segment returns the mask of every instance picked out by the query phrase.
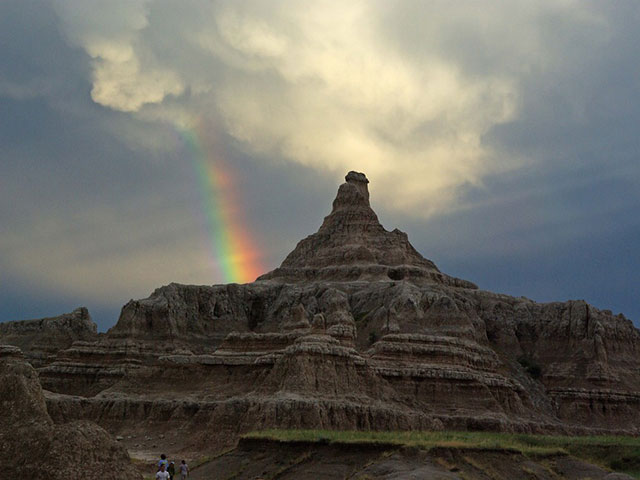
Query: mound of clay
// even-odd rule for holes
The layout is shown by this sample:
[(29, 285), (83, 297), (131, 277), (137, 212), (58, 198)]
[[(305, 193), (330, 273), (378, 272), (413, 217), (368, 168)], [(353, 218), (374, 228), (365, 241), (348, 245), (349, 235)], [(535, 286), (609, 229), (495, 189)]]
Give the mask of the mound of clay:
[(0, 417), (0, 461), (5, 477), (35, 480), (57, 478), (84, 480), (102, 479), (117, 475), (121, 478), (134, 479), (141, 478), (132, 465), (126, 450), (115, 442), (107, 432), (92, 422), (80, 421), (56, 426), (48, 414), (43, 394), (36, 371), (25, 359), (17, 347), (0, 345), (0, 403), (2, 410)]

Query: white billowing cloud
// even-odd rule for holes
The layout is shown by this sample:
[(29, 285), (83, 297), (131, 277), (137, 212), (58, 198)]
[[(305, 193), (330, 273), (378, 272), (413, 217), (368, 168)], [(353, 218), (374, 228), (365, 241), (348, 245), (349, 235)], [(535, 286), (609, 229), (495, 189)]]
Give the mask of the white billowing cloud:
[[(374, 22), (362, 3), (338, 6), (319, 5), (313, 10), (289, 12), (289, 22), (296, 25), (301, 37), (271, 42), (279, 47), (264, 54), (261, 49), (250, 49), (254, 36), (275, 38), (253, 19), (248, 19), (243, 28), (239, 28), (237, 15), (230, 22), (225, 12), (219, 17), (220, 34), (230, 48), (243, 53), (246, 63), (235, 67), (253, 81), (224, 84), (215, 92), (218, 106), (232, 134), (258, 150), (313, 166), (342, 173), (351, 168), (365, 171), (393, 206), (405, 208), (426, 200), (430, 210), (441, 209), (452, 201), (455, 187), (468, 182), (476, 182), (487, 169), (487, 159), (479, 138), (493, 125), (509, 119), (515, 111), (516, 92), (511, 80), (498, 74), (475, 79), (466, 78), (456, 65), (434, 54), (425, 63), (417, 64), (382, 43)], [(255, 82), (255, 65), (262, 65), (268, 77), (275, 72), (282, 87), (272, 94), (264, 94)]]
[[(522, 159), (506, 159), (483, 144), (483, 136), (497, 125), (517, 118), (522, 78), (560, 67), (562, 60), (555, 55), (558, 40), (545, 29), (573, 28), (579, 31), (606, 31), (606, 22), (582, 3), (566, 2), (511, 3), (437, 2), (428, 4), (405, 2), (262, 2), (184, 2), (149, 1), (96, 2), (62, 0), (57, 4), (70, 38), (84, 48), (93, 60), (93, 100), (109, 108), (172, 120), (207, 114), (221, 116), (229, 133), (266, 159), (287, 159), (333, 175), (352, 169), (364, 171), (374, 181), (376, 196), (395, 208), (410, 209), (425, 215), (455, 207), (462, 187), (481, 184), (484, 176), (518, 166)], [(455, 50), (457, 42), (466, 42), (464, 56)]]
[(106, 3), (98, 0), (83, 0), (79, 2), (60, 0), (56, 0), (55, 6), (65, 24), (69, 38), (84, 48), (93, 60), (93, 87), (91, 93), (92, 98), (95, 102), (122, 111), (137, 111), (145, 104), (161, 102), (167, 95), (178, 95), (185, 89), (176, 73), (155, 63), (148, 55), (143, 44), (138, 42), (140, 32), (148, 25), (149, 0), (117, 0)]
[(145, 104), (161, 102), (166, 95), (182, 93), (183, 87), (177, 75), (170, 71), (155, 69), (148, 70), (142, 67), (138, 58), (133, 50), (128, 46), (119, 47), (111, 45), (95, 46), (95, 67), (93, 77), (94, 84), (91, 94), (93, 101), (123, 111), (136, 111)]

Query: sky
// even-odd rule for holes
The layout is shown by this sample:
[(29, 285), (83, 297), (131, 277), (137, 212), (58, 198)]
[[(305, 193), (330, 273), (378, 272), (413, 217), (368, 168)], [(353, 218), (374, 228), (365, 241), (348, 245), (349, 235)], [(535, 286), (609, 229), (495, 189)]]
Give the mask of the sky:
[(640, 242), (640, 63), (638, 59), (640, 3), (633, 1), (410, 1), (390, 0), (342, 2), (170, 0), (3, 0), (0, 4), (0, 321), (54, 316), (85, 305), (102, 332), (116, 323), (122, 305), (168, 283), (209, 284), (252, 281), (257, 275), (277, 267), (299, 240), (317, 230), (348, 170), (364, 171), (370, 180), (371, 202), (385, 228), (405, 230), (414, 246), (446, 273), (473, 281), (481, 288), (544, 302), (583, 299), (597, 307), (623, 313), (639, 326)]

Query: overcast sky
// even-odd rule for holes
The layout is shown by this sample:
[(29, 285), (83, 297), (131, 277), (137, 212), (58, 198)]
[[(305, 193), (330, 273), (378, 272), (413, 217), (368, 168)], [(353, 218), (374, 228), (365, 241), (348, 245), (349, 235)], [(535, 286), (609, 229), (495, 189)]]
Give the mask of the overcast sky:
[[(209, 284), (225, 282), (215, 239), (221, 224), (212, 224), (208, 210), (226, 210), (229, 220), (249, 233), (257, 255), (251, 261), (266, 271), (276, 267), (301, 238), (318, 229), (347, 170), (364, 171), (369, 178), (372, 204), (386, 228), (407, 231), (414, 246), (447, 273), (473, 281), (482, 288), (543, 301), (580, 299), (640, 322), (637, 287), (640, 283), (640, 56), (640, 3), (633, 1), (366, 1), (360, 2), (116, 0), (3, 0), (0, 4), (0, 321), (56, 315), (86, 305), (102, 331), (115, 323), (122, 305), (170, 282)], [(197, 131), (209, 166), (226, 170), (230, 176), (208, 205), (194, 152), (181, 133)]]

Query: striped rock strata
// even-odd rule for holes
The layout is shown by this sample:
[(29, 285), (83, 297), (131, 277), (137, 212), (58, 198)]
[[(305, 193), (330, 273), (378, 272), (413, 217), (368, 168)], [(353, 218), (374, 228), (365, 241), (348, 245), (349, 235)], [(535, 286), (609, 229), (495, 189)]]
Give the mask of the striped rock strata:
[(126, 450), (113, 439), (108, 433), (93, 422), (75, 421), (70, 423), (56, 424), (48, 413), (42, 389), (38, 381), (38, 375), (34, 369), (24, 358), (19, 348), (0, 344), (0, 403), (2, 410), (0, 417), (0, 459), (5, 477), (35, 480), (45, 480), (53, 477), (74, 480), (95, 480), (104, 478), (105, 473), (117, 468), (118, 473), (128, 479), (142, 479), (132, 465)]
[(266, 427), (386, 429), (482, 429), (535, 432), (602, 433), (640, 433), (640, 332), (623, 316), (596, 309), (582, 301), (544, 304), (480, 290), (472, 283), (445, 275), (413, 248), (403, 232), (384, 230), (371, 208), (365, 175), (350, 171), (319, 231), (301, 241), (280, 267), (249, 284), (202, 286), (172, 284), (158, 289), (148, 298), (127, 303), (115, 327), (91, 341), (77, 341), (39, 369), (51, 414), (57, 420), (95, 419), (114, 432), (125, 432), (138, 421), (148, 429), (182, 428), (194, 442), (218, 445), (247, 430)]
[(39, 319), (15, 321), (0, 323), (0, 339), (2, 343), (19, 347), (32, 365), (39, 367), (51, 363), (58, 351), (69, 348), (75, 340), (88, 340), (97, 338), (97, 329), (86, 308), (80, 307), (72, 312), (55, 317)]

